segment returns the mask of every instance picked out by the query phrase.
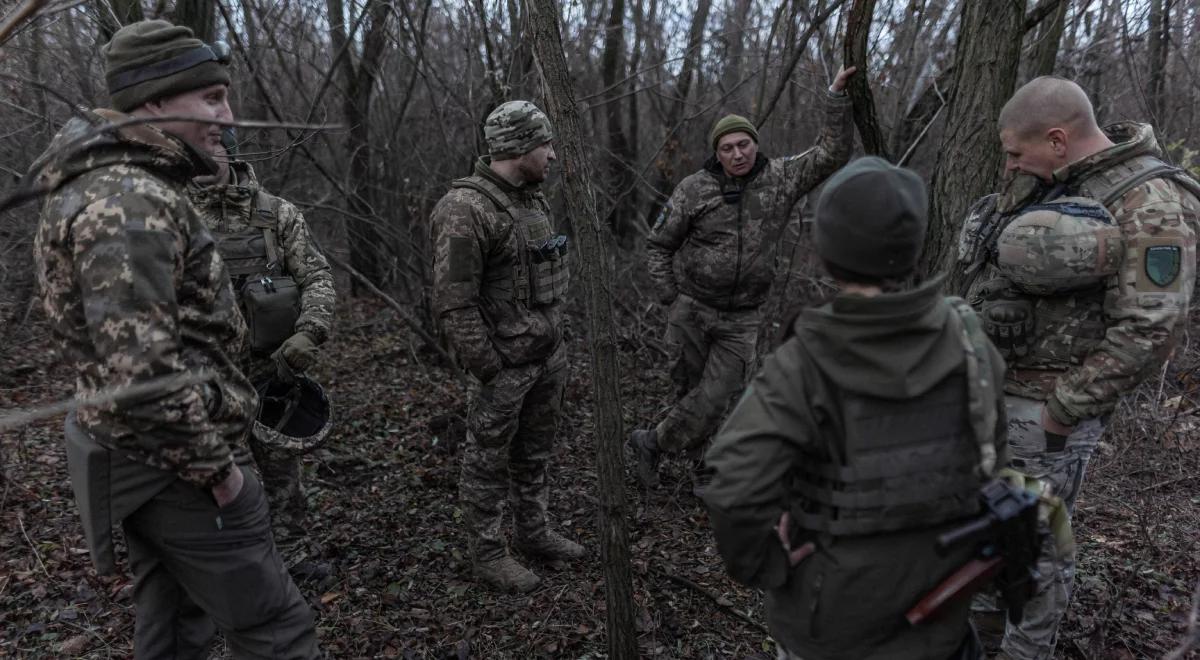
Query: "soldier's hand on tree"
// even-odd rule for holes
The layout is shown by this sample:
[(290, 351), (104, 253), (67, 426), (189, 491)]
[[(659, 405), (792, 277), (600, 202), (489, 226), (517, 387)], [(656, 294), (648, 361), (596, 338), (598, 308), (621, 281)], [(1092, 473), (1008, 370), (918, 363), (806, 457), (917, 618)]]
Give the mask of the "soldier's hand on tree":
[(837, 94), (844, 92), (848, 79), (857, 71), (857, 67), (853, 66), (847, 68), (843, 66), (839, 71), (829, 89), (830, 92)]
[(810, 555), (815, 552), (815, 544), (811, 541), (805, 543), (798, 548), (793, 549), (791, 543), (791, 522), (789, 512), (785, 511), (781, 516), (779, 522), (775, 528), (778, 537), (788, 557), (789, 565), (794, 567)]

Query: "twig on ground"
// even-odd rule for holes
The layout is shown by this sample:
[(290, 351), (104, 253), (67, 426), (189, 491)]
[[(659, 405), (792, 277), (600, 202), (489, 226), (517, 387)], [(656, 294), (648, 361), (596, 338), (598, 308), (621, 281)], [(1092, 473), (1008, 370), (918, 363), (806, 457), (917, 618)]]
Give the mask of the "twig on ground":
[(1183, 481), (1186, 481), (1197, 477), (1199, 475), (1192, 474), (1191, 474), (1171, 479), (1154, 484), (1140, 489), (1139, 492), (1144, 492), (1157, 489), (1169, 485)]
[(726, 604), (727, 602), (704, 587), (689, 579), (669, 572), (657, 566), (653, 566), (652, 570), (670, 580), (687, 587), (705, 596), (724, 611), (731, 614), (767, 635), (771, 635), (768, 628), (764, 625), (731, 605)]
[(21, 533), (33, 553), (39, 567), (45, 576), (51, 580), (55, 579), (49, 573), (35, 545), (30, 538), (23, 523), (23, 516), (17, 513), (16, 517)]

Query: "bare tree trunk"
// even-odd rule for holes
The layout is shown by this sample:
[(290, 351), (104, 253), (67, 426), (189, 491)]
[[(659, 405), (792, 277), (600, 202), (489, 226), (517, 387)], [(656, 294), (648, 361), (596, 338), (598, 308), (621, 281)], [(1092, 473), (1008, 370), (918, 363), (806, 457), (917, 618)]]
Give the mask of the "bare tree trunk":
[(703, 35), (711, 5), (711, 0), (700, 0), (692, 18), (685, 55), (676, 83), (674, 96), (667, 108), (665, 121), (666, 133), (661, 155), (659, 159), (654, 187), (655, 196), (647, 218), (648, 223), (653, 223), (664, 203), (663, 192), (672, 187), (674, 178), (672, 166), (681, 147), (676, 133), (685, 108), (700, 54)]
[(206, 42), (212, 41), (215, 34), (215, 11), (214, 0), (177, 0), (174, 15), (174, 23), (188, 27), (192, 30), (195, 37)]
[(1169, 48), (1170, 28), (1169, 3), (1165, 0), (1151, 0), (1150, 5), (1148, 39), (1148, 77), (1146, 95), (1150, 117), (1157, 130), (1162, 131), (1165, 116), (1164, 84)]
[(596, 448), (600, 493), (599, 537), (601, 541), (601, 560), (605, 572), (608, 657), (618, 660), (637, 658), (637, 644), (634, 617), (622, 449), (623, 444), (617, 343), (610, 288), (614, 276), (591, 188), (590, 159), (584, 149), (579, 115), (559, 33), (557, 5), (553, 0), (528, 0), (527, 5), (532, 21), (534, 50), (545, 80), (547, 110), (556, 129), (558, 147), (562, 155), (562, 169), (569, 217), (578, 243), (589, 322)]
[(96, 12), (99, 19), (100, 28), (99, 43), (107, 43), (116, 31), (125, 25), (143, 20), (145, 17), (139, 0), (94, 0)]
[(877, 119), (874, 99), (868, 79), (868, 41), (876, 0), (855, 0), (848, 19), (844, 47), (844, 63), (846, 67), (856, 66), (859, 72), (848, 81), (847, 92), (852, 100), (854, 120), (866, 153), (889, 159), (885, 140)]
[(933, 177), (930, 226), (919, 268), (926, 275), (951, 270), (950, 292), (957, 290), (960, 276), (950, 268), (953, 262), (958, 231), (967, 208), (976, 199), (996, 189), (1002, 164), (1002, 155), (997, 136), (997, 122), (1000, 110), (1014, 90), (1018, 71), (1024, 20), (1025, 0), (1007, 0), (1003, 2), (964, 2), (955, 57), (953, 94), (946, 109), (946, 127)]
[(628, 225), (633, 215), (628, 196), (622, 194), (632, 183), (630, 168), (632, 164), (629, 142), (622, 125), (622, 105), (620, 101), (627, 85), (618, 81), (625, 76), (625, 33), (624, 29), (625, 11), (625, 0), (612, 0), (605, 33), (604, 48), (601, 59), (601, 78), (605, 93), (603, 97), (605, 101), (604, 110), (607, 132), (609, 155), (607, 159), (609, 166), (608, 189), (614, 200), (606, 222), (616, 236), (623, 240), (639, 234), (629, 231)]
[(1065, 28), (1067, 12), (1071, 4), (1069, 0), (1060, 0), (1053, 14), (1039, 25), (1033, 47), (1028, 57), (1028, 79), (1053, 74), (1061, 41)]

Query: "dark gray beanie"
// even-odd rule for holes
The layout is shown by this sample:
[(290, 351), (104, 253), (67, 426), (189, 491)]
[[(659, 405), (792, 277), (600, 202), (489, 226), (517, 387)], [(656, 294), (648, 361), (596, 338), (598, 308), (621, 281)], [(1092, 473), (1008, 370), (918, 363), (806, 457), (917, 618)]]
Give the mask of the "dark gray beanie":
[(189, 28), (175, 25), (163, 20), (145, 20), (122, 27), (104, 48), (106, 81), (114, 110), (128, 112), (148, 102), (216, 84), (230, 84), (230, 78), (227, 66), (219, 60), (212, 48), (195, 38)]
[(895, 166), (880, 158), (870, 156), (855, 160), (834, 174), (825, 185), (817, 204), (814, 228), (814, 241), (817, 254), (824, 260), (852, 273), (881, 278), (904, 276), (914, 269), (923, 246), (928, 222), (928, 202), (925, 184), (914, 171)]

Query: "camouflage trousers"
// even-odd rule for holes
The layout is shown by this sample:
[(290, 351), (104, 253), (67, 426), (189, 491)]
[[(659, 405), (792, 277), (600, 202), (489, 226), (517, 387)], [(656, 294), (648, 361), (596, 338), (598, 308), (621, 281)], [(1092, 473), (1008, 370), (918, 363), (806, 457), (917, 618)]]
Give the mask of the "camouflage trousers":
[(670, 376), (676, 386), (678, 400), (656, 428), (659, 447), (671, 452), (681, 452), (701, 447), (715, 432), (731, 402), (743, 389), (755, 362), (755, 350), (761, 315), (757, 309), (726, 312), (709, 307), (681, 293), (669, 308), (666, 341), (675, 356)]
[[(1087, 465), (1103, 434), (1105, 424), (1099, 419), (1082, 420), (1068, 438), (1064, 450), (1060, 452), (1046, 452), (1045, 435), (1041, 425), (1041, 418), (1044, 402), (1007, 394), (1008, 440), (1012, 457), (1010, 466), (1026, 475), (1036, 477), (1051, 485), (1054, 494), (1062, 499), (1069, 513), (1073, 512), (1074, 504), (1081, 487)], [(1035, 594), (1025, 607), (1023, 618), (1019, 624), (1007, 623), (1001, 649), (1015, 660), (1039, 660), (1053, 657), (1058, 626), (1068, 606), (1072, 594), (1075, 568), (1075, 552), (1060, 552), (1052, 535), (1046, 533), (1037, 566), (1039, 576)]]
[(480, 385), (469, 404), (467, 424), (468, 429), (459, 489), (472, 557), (477, 562), (503, 557), (507, 550), (502, 529), (503, 510), (507, 501), (511, 500), (517, 537), (524, 539), (534, 538), (546, 531), (548, 500), (547, 466), (558, 425), (568, 371), (564, 346), (560, 345), (547, 361), (503, 369), (489, 381)]

